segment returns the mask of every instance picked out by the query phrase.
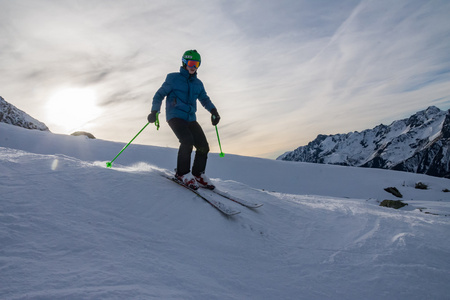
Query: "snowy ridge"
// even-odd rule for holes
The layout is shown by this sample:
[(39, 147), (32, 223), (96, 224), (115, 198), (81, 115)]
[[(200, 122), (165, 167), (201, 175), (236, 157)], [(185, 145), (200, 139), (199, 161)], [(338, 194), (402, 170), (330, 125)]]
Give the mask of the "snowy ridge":
[[(228, 155), (224, 159), (214, 153), (210, 155), (207, 172), (217, 187), (239, 197), (265, 204), (257, 209), (248, 209), (230, 201), (229, 205), (240, 209), (241, 213), (229, 219), (189, 191), (161, 177), (160, 173), (174, 168), (177, 150), (132, 144), (115, 162), (111, 170), (105, 165), (125, 144), (35, 131), (0, 123), (0, 299), (332, 299), (445, 299), (450, 292), (449, 232), (450, 224), (450, 203), (448, 194), (441, 191), (450, 188), (448, 179), (386, 170), (288, 162)], [(397, 186), (409, 205), (400, 210), (378, 207), (378, 201), (394, 198), (382, 189), (388, 186)], [(415, 190), (413, 184), (419, 181), (426, 183), (430, 190)]]
[(365, 130), (361, 132), (352, 132), (347, 134), (325, 135), (320, 135), (306, 146), (300, 147), (291, 152), (285, 153), (276, 159), (280, 160), (306, 162), (389, 169), (426, 174), (441, 177), (450, 177), (450, 112), (441, 110), (433, 106), (415, 114), (409, 118), (397, 121), (388, 126), (382, 124), (372, 129)]
[(29, 115), (8, 102), (0, 96), (0, 122), (1, 122), (29, 129), (39, 130), (44, 131), (49, 131), (48, 127), (43, 123), (33, 118)]

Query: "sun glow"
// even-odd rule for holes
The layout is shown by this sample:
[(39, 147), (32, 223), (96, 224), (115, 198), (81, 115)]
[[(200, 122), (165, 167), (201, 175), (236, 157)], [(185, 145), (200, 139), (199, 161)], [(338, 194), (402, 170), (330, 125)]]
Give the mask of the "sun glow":
[(60, 128), (65, 133), (70, 133), (70, 131), (80, 130), (89, 125), (93, 125), (90, 123), (101, 114), (101, 110), (97, 105), (97, 98), (94, 90), (87, 88), (69, 88), (65, 89), (62, 89), (54, 93), (47, 103), (46, 109), (49, 122)]

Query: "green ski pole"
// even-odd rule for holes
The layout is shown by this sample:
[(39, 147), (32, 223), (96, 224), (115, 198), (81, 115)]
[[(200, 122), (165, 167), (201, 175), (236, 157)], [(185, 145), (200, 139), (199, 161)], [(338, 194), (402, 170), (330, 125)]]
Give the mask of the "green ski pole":
[(224, 157), (224, 152), (223, 154), (221, 144), (218, 131), (217, 124), (215, 127), (218, 140), (220, 151), (220, 157)]
[[(137, 137), (150, 123), (148, 122), (134, 137), (124, 148), (120, 151), (112, 161), (106, 163), (106, 165), (108, 168), (112, 168), (112, 164), (125, 149), (134, 141)], [(158, 131), (160, 126), (159, 121), (159, 113), (157, 113), (156, 118), (155, 125), (157, 129)]]

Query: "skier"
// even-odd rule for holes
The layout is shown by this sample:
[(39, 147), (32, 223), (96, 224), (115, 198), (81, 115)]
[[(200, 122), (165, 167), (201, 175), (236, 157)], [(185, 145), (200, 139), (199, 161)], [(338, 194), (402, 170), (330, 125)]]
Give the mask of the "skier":
[[(180, 72), (168, 74), (165, 81), (155, 94), (153, 98), (151, 112), (148, 116), (148, 122), (154, 123), (160, 110), (163, 99), (166, 98), (166, 120), (178, 139), (180, 143), (177, 160), (177, 167), (175, 177), (185, 185), (192, 189), (197, 190), (199, 186), (211, 189), (216, 188), (205, 174), (207, 158), (209, 147), (206, 137), (200, 125), (196, 120), (197, 98), (204, 108), (211, 113), (211, 120), (213, 127), (219, 123), (220, 117), (216, 108), (210, 99), (206, 92), (202, 82), (197, 77), (197, 71), (201, 63), (201, 55), (195, 50), (187, 50), (182, 57), (182, 65), (180, 68)], [(191, 154), (195, 145), (196, 151), (191, 173), (190, 169), (191, 163)]]

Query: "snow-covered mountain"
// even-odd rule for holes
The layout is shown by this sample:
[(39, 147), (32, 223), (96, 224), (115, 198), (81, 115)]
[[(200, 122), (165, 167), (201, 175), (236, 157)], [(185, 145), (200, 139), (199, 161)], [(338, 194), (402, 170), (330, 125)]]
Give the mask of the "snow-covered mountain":
[(39, 130), (44, 131), (49, 131), (49, 128), (43, 123), (37, 120), (8, 102), (2, 97), (0, 95), (0, 122), (1, 122), (29, 129)]
[[(105, 166), (126, 144), (32, 130), (0, 123), (0, 300), (36, 299), (294, 299), (383, 299), (387, 300), (446, 299), (450, 293), (450, 238), (450, 206), (449, 193), (442, 191), (450, 189), (450, 180), (420, 174), (320, 164), (297, 163), (231, 155), (221, 158), (218, 153), (210, 153), (207, 172), (216, 186), (239, 197), (265, 204), (257, 209), (248, 209), (230, 201), (225, 202), (242, 213), (227, 218), (193, 193), (160, 176), (161, 171), (173, 170), (177, 154), (177, 149), (138, 145), (139, 138), (123, 152), (110, 169)], [(390, 186), (397, 187), (408, 206), (398, 210), (378, 206), (381, 200), (396, 198), (383, 189)], [(429, 190), (418, 190), (413, 187), (419, 181), (427, 184)], [(152, 134), (149, 129), (141, 134)]]
[(382, 124), (372, 129), (344, 134), (326, 135), (318, 135), (316, 139), (307, 145), (286, 153), (277, 158), (278, 160), (306, 162), (389, 169), (418, 173), (450, 178), (450, 111), (442, 111), (436, 107), (432, 106), (417, 113), (406, 119), (395, 121), (388, 126)]

